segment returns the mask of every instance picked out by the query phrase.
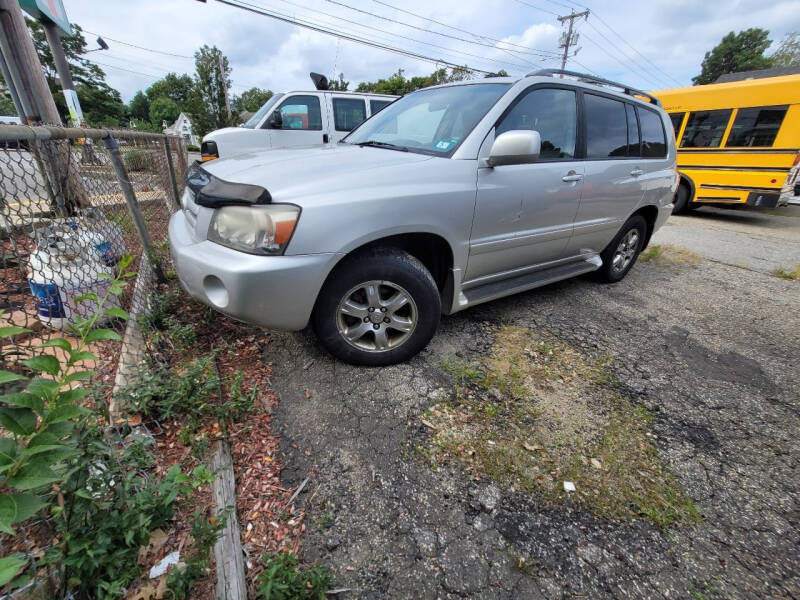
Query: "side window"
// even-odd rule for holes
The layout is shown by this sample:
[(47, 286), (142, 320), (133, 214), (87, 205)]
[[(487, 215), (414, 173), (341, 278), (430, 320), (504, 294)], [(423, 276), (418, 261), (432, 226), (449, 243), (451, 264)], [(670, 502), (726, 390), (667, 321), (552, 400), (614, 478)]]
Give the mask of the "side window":
[(338, 131), (350, 131), (363, 122), (366, 118), (366, 106), (364, 100), (352, 98), (333, 98), (332, 101), (333, 108), (335, 129)]
[(679, 113), (670, 113), (669, 116), (672, 123), (673, 128), (675, 137), (677, 139), (684, 117), (686, 113), (684, 111)]
[(627, 156), (632, 157), (637, 157), (641, 155), (641, 138), (639, 126), (634, 106), (630, 104), (625, 105), (627, 121), (627, 137), (628, 143), (627, 152)]
[(772, 106), (770, 107), (744, 108), (738, 111), (726, 144), (727, 147), (772, 147), (788, 108), (787, 106)]
[(296, 95), (288, 98), (282, 103), (279, 109), (282, 117), (282, 130), (322, 130), (322, 125), (321, 112), (319, 99), (317, 96), (305, 95)]
[(691, 148), (716, 147), (720, 145), (726, 127), (731, 115), (731, 109), (700, 111), (690, 113), (681, 142), (680, 147)]
[(575, 151), (577, 124), (577, 113), (576, 94), (573, 90), (542, 88), (529, 91), (502, 119), (496, 127), (495, 135), (512, 130), (537, 130), (541, 137), (541, 159), (561, 159), (574, 157)]
[(662, 120), (660, 115), (653, 111), (639, 106), (638, 110), (642, 140), (642, 156), (646, 158), (661, 158), (666, 157), (667, 151), (666, 138)]
[(592, 159), (626, 156), (628, 143), (627, 134), (627, 117), (624, 102), (591, 94), (584, 94), (586, 113), (587, 141), (587, 158)]
[(371, 115), (374, 115), (390, 104), (393, 101), (383, 100), (370, 100), (370, 107)]

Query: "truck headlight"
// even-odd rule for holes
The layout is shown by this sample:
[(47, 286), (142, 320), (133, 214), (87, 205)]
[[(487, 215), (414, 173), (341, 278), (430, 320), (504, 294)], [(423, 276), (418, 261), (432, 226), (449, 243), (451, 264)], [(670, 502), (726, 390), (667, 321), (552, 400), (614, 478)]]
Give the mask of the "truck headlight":
[(275, 204), (266, 206), (253, 207), (245, 206), (226, 206), (215, 210), (209, 228), (208, 239), (225, 246), (251, 254), (276, 255), (283, 254), (294, 231), (300, 212), (300, 207), (288, 204)]

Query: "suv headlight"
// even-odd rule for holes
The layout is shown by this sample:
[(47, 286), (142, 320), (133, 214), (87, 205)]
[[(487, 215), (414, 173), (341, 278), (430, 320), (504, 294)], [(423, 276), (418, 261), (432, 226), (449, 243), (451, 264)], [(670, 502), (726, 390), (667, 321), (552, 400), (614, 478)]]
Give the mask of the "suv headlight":
[(209, 228), (208, 239), (225, 246), (248, 253), (267, 255), (282, 255), (294, 231), (300, 212), (300, 207), (288, 204), (276, 204), (265, 206), (254, 207), (242, 206), (226, 206), (215, 210)]

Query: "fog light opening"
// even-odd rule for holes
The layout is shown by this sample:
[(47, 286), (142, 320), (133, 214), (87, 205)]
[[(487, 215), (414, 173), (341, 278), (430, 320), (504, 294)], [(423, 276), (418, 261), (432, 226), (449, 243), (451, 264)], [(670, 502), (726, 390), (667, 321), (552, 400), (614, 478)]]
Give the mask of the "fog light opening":
[(229, 299), (228, 292), (223, 282), (217, 277), (212, 275), (207, 275), (203, 281), (203, 287), (206, 296), (213, 305), (220, 308), (224, 308), (228, 305)]

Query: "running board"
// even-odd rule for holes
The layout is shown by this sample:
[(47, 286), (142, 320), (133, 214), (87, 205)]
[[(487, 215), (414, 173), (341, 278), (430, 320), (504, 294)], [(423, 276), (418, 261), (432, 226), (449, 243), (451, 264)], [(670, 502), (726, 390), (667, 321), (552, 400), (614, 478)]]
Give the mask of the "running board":
[(466, 300), (466, 305), (470, 306), (543, 286), (552, 283), (594, 271), (602, 266), (602, 260), (599, 255), (595, 254), (581, 261), (564, 264), (502, 280), (489, 283), (466, 290), (460, 293)]

